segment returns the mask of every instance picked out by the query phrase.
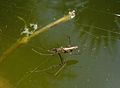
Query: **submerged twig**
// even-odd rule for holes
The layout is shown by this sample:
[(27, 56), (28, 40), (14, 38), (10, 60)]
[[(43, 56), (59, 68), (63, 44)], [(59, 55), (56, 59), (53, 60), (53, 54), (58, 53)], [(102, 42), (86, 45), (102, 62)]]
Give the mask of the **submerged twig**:
[(70, 12), (69, 13), (69, 14), (51, 23), (42, 28), (38, 28), (37, 31), (33, 32), (30, 36), (25, 36), (21, 38), (18, 39), (17, 42), (16, 42), (11, 46), (4, 52), (3, 53), (0, 57), (0, 63), (10, 54), (18, 48), (25, 44), (29, 42), (30, 39), (43, 32), (47, 31), (51, 28), (57, 25), (65, 22), (69, 20), (70, 20), (75, 17), (75, 11), (74, 10)]

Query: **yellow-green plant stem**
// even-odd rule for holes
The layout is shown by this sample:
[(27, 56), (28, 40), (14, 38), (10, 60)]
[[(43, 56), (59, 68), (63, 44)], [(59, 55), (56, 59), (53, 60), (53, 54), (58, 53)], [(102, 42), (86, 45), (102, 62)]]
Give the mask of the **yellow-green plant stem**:
[(5, 51), (3, 53), (0, 57), (0, 63), (4, 61), (7, 57), (8, 56), (14, 51), (23, 45), (29, 42), (30, 39), (41, 33), (49, 30), (53, 27), (57, 25), (65, 22), (72, 19), (70, 14), (67, 15), (49, 24), (42, 28), (38, 28), (37, 31), (35, 31), (32, 35), (25, 37), (20, 38), (12, 45)]

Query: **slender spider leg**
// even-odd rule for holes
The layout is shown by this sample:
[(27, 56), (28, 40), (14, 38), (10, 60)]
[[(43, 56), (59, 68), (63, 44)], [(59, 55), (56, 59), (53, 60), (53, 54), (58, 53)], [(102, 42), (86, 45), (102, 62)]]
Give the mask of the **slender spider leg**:
[(65, 64), (64, 63), (63, 59), (60, 53), (58, 53), (61, 63), (61, 64)]
[(71, 46), (71, 40), (69, 35), (68, 37), (68, 41), (70, 46)]
[(64, 33), (65, 37), (66, 42), (67, 40), (68, 45), (71, 45), (71, 42), (70, 35), (66, 34), (67, 33)]
[(66, 63), (63, 63), (59, 70), (53, 75), (56, 76), (63, 70), (66, 65)]
[(18, 16), (17, 17), (18, 19), (22, 21), (23, 21), (24, 25), (24, 27), (27, 27), (27, 23), (26, 22), (22, 17)]
[(32, 50), (36, 53), (40, 55), (55, 55), (53, 54), (49, 54), (41, 53), (36, 50), (32, 48)]

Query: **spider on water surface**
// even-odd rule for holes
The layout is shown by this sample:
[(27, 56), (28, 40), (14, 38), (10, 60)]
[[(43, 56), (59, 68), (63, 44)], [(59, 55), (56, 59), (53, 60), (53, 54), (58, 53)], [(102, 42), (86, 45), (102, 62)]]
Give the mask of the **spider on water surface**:
[[(65, 54), (69, 53), (70, 54), (74, 51), (78, 49), (78, 46), (76, 45), (72, 46), (74, 45), (71, 45), (71, 41), (69, 35), (68, 37), (69, 43), (70, 44), (64, 47), (62, 47), (62, 46), (57, 48), (53, 48), (49, 50), (46, 50), (50, 53), (45, 54), (47, 53), (41, 53), (36, 50), (32, 48), (32, 50), (36, 53), (40, 54), (41, 55), (52, 55), (50, 56), (58, 54), (57, 55), (59, 56), (60, 60), (60, 64), (58, 64), (62, 66), (61, 67), (55, 74), (56, 76), (61, 70), (62, 69), (63, 69), (66, 64), (67, 61), (65, 61), (61, 54)], [(78, 51), (79, 53), (79, 50)]]

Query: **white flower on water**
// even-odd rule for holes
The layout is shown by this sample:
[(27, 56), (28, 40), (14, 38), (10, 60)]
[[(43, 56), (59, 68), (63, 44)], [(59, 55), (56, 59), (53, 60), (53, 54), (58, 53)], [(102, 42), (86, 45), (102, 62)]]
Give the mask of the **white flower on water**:
[(69, 12), (69, 14), (71, 17), (71, 19), (75, 17), (75, 10), (73, 10)]

